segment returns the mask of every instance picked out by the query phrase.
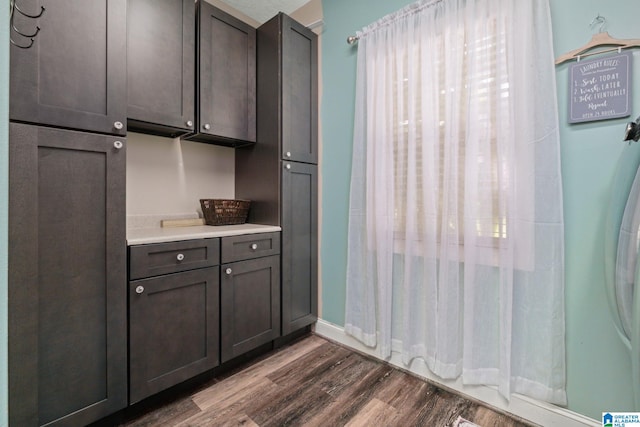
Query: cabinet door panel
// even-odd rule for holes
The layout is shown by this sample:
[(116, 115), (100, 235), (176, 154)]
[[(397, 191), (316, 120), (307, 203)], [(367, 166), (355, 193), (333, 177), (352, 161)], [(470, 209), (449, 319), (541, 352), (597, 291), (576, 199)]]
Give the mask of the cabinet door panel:
[(128, 124), (129, 130), (139, 130), (143, 132), (156, 133), (172, 137), (192, 131), (195, 118), (194, 112), (195, 82), (195, 3), (191, 0), (127, 0), (127, 27)]
[(22, 10), (35, 12), (43, 5), (46, 9), (39, 19), (32, 20), (15, 13), (15, 26), (26, 32), (34, 31), (37, 24), (41, 29), (30, 49), (22, 49), (11, 45), (10, 102), (10, 120), (121, 135), (125, 135), (127, 129), (114, 126), (116, 122), (126, 123), (126, 4), (125, 0), (107, 0), (80, 2), (69, 0), (24, 0), (19, 3)]
[(285, 162), (282, 181), (282, 204), (283, 208), (282, 231), (282, 331), (284, 335), (311, 324), (317, 319), (317, 186), (317, 166), (303, 163)]
[(318, 131), (317, 112), (317, 38), (314, 33), (286, 15), (282, 15), (282, 151), (284, 159), (316, 164), (318, 160), (317, 147), (317, 135)]
[(114, 147), (113, 137), (11, 123), (10, 127), (9, 302), (9, 348), (10, 420), (12, 425), (41, 425), (53, 422), (79, 425), (89, 423), (126, 406), (126, 295), (123, 286), (126, 282), (125, 199), (125, 151)]
[(256, 50), (256, 33), (254, 28), (205, 2), (200, 2), (199, 53), (199, 112), (198, 131), (205, 140), (209, 137), (213, 140), (217, 138), (252, 142), (256, 142), (256, 68), (255, 64)]
[(221, 357), (224, 362), (270, 341), (280, 336), (280, 276), (279, 255), (222, 265), (221, 292)]
[(130, 403), (134, 403), (144, 398), (215, 367), (219, 362), (218, 349), (219, 331), (219, 266), (133, 281), (129, 284), (130, 318)]

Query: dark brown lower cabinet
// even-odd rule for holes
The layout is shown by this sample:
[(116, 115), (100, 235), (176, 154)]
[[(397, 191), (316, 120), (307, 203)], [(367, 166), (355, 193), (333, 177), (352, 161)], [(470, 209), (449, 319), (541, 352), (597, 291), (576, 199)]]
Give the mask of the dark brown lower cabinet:
[(130, 403), (135, 403), (149, 396), (213, 368), (219, 365), (219, 267), (215, 266), (131, 281), (129, 285), (130, 359)]
[(269, 342), (280, 336), (280, 259), (279, 255), (241, 261), (222, 265), (221, 280), (221, 358), (224, 362)]
[(83, 426), (127, 406), (127, 356), (125, 201), (125, 140), (117, 137), (13, 123), (10, 123), (9, 206), (9, 425), (25, 427), (47, 425)]

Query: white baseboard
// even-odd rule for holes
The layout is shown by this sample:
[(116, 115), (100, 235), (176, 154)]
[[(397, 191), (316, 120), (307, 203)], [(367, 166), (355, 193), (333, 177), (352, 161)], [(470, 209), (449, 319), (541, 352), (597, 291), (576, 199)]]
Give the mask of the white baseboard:
[[(536, 424), (546, 427), (580, 427), (587, 426), (600, 427), (601, 423), (593, 419), (563, 408), (517, 394), (512, 395), (510, 401), (506, 401), (497, 391), (497, 389), (489, 386), (466, 386), (462, 384), (461, 380), (451, 381), (442, 380), (430, 372), (424, 363), (413, 363), (408, 367), (403, 364), (399, 353), (393, 352), (391, 357), (387, 362), (402, 369), (406, 370), (440, 385), (504, 411), (508, 412)], [(314, 327), (316, 334), (354, 349), (358, 351), (379, 359), (375, 349), (366, 346), (344, 332), (344, 328), (319, 319)]]

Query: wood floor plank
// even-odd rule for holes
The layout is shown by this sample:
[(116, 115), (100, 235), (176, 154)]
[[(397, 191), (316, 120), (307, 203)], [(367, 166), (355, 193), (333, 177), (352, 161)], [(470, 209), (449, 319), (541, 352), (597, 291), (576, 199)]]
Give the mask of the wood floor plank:
[(534, 424), (524, 423), (506, 415), (502, 414), (480, 405), (478, 405), (473, 415), (469, 416), (461, 415), (465, 418), (483, 427), (529, 427)]
[(242, 380), (226, 380), (215, 385), (206, 390), (200, 392), (193, 396), (192, 401), (202, 410), (215, 410), (225, 405), (229, 406), (242, 399), (247, 395), (263, 387), (273, 385), (273, 382), (263, 376), (259, 376), (255, 377), (251, 376)]
[(396, 425), (394, 421), (398, 414), (397, 410), (395, 408), (380, 400), (373, 398), (344, 426), (347, 427), (358, 427), (385, 426)]
[[(234, 375), (230, 376), (206, 389), (199, 392), (193, 396), (193, 400), (202, 410), (206, 410), (221, 399), (225, 399), (238, 393), (242, 393), (242, 390), (249, 389), (256, 383), (261, 381), (269, 374), (292, 363), (296, 360), (328, 342), (324, 339), (314, 336), (307, 338), (293, 345), (286, 350), (275, 353), (272, 357), (265, 359)], [(233, 403), (230, 399), (229, 403)]]
[[(313, 425), (313, 420), (321, 420), (325, 424), (327, 416), (327, 408), (334, 404), (335, 398), (340, 396), (341, 391), (349, 387), (379, 365), (351, 351), (344, 359), (344, 353), (339, 351), (331, 343), (332, 351), (316, 357), (314, 361), (306, 360), (314, 365), (315, 376), (309, 377), (307, 373), (301, 377), (299, 382), (286, 382), (297, 370), (286, 369), (287, 375), (283, 377), (283, 372), (277, 372), (268, 377), (289, 391), (287, 394), (280, 397), (275, 401), (264, 403), (264, 408), (255, 408), (265, 414), (261, 417), (257, 415), (253, 418), (264, 426), (295, 425), (306, 426)], [(302, 364), (296, 368), (306, 373), (308, 369), (306, 364)], [(343, 402), (336, 407), (344, 406)], [(319, 365), (318, 360), (324, 361)]]
[(397, 421), (398, 425), (419, 425), (421, 414), (428, 413), (433, 410), (436, 404), (436, 396), (437, 388), (428, 383), (420, 381), (416, 384), (412, 380), (407, 382), (413, 387), (408, 388), (406, 394), (402, 396), (396, 396), (396, 400), (392, 405), (398, 410), (399, 414)]
[(344, 360), (341, 364), (332, 367), (331, 371), (315, 380), (314, 384), (325, 392), (338, 399), (339, 396), (356, 382), (377, 366), (375, 362), (358, 354), (352, 353), (352, 355)]
[(435, 388), (437, 390), (433, 393), (434, 405), (429, 408), (423, 407), (417, 414), (415, 421), (412, 425), (419, 426), (429, 425), (441, 427), (449, 426), (459, 417), (460, 413), (467, 409), (473, 403), (461, 397), (450, 392)]
[[(346, 359), (340, 359), (319, 375), (310, 381), (295, 383), (287, 385), (279, 384), (289, 391), (288, 395), (278, 402), (265, 402), (269, 408), (266, 412), (265, 425), (296, 425), (307, 426), (311, 424), (311, 420), (326, 418), (323, 414), (339, 394), (341, 390), (346, 389), (364, 374), (356, 376), (352, 375), (350, 371), (359, 372), (354, 366), (359, 365), (365, 366), (365, 362), (371, 362), (352, 351)], [(375, 367), (376, 363), (369, 363), (367, 372)], [(303, 366), (299, 366), (302, 370), (307, 369)]]
[(466, 399), (455, 392), (444, 390), (431, 383), (382, 362), (313, 335), (289, 346), (274, 352), (251, 365), (220, 378), (203, 389), (196, 390), (187, 398), (179, 398), (174, 402), (130, 422), (127, 427), (165, 426), (170, 427), (240, 426), (257, 427), (286, 426), (323, 427), (346, 426), (418, 426), (441, 427), (448, 426), (460, 416), (484, 427), (531, 427), (531, 425)]
[(353, 355), (354, 353), (344, 348), (336, 348), (336, 346), (327, 342), (287, 365), (282, 367), (267, 375), (270, 380), (284, 387), (288, 387), (293, 383), (305, 383), (310, 379), (315, 378), (319, 378), (334, 365), (339, 365), (347, 358)]
[(307, 385), (299, 388), (290, 389), (273, 399), (269, 400), (263, 400), (261, 407), (252, 406), (250, 410), (247, 411), (256, 422), (261, 426), (266, 427), (289, 426), (301, 426), (306, 425), (309, 419), (323, 410), (333, 400), (331, 396), (315, 387), (311, 385)]
[(381, 387), (389, 377), (393, 369), (383, 364), (378, 364), (375, 368), (356, 381), (332, 403), (316, 416), (309, 420), (309, 426), (342, 426), (349, 422), (368, 402), (377, 389)]
[(214, 395), (208, 404), (202, 405), (206, 408), (201, 413), (191, 417), (177, 425), (186, 427), (207, 426), (216, 425), (247, 412), (247, 409), (255, 402), (263, 398), (270, 398), (270, 396), (278, 395), (281, 391), (280, 386), (263, 377), (258, 380), (245, 387), (239, 387), (233, 390), (218, 390), (226, 392), (222, 396), (222, 393), (217, 400)]
[(433, 387), (429, 388), (429, 384), (422, 380), (398, 370), (394, 370), (390, 376), (386, 387), (382, 388), (375, 393), (375, 397), (395, 408), (400, 413), (415, 409), (415, 402), (416, 398), (423, 389), (428, 391), (433, 389)]
[(159, 408), (150, 411), (129, 422), (121, 425), (128, 427), (147, 427), (170, 426), (174, 426), (196, 414), (201, 412), (200, 408), (192, 401), (190, 397), (185, 397), (169, 403)]
[(238, 426), (249, 427), (261, 427), (257, 424), (249, 417), (245, 414), (240, 414), (237, 416), (232, 418), (225, 421), (218, 425), (221, 427), (234, 427)]

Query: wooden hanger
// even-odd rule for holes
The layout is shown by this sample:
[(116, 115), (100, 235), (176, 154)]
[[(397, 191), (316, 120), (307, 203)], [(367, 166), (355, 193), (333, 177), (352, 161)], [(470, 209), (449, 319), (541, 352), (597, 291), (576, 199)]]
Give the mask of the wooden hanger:
[[(608, 32), (602, 31), (603, 28), (606, 21), (605, 18), (598, 15), (594, 20), (591, 25), (597, 21), (601, 23), (600, 32), (593, 35), (591, 40), (583, 46), (566, 53), (556, 58), (555, 64), (557, 65), (569, 60), (579, 58), (582, 56), (588, 56), (612, 51), (635, 47), (640, 47), (640, 39), (619, 39), (611, 37)], [(583, 55), (586, 52), (598, 46), (616, 46), (612, 48), (601, 50)]]

